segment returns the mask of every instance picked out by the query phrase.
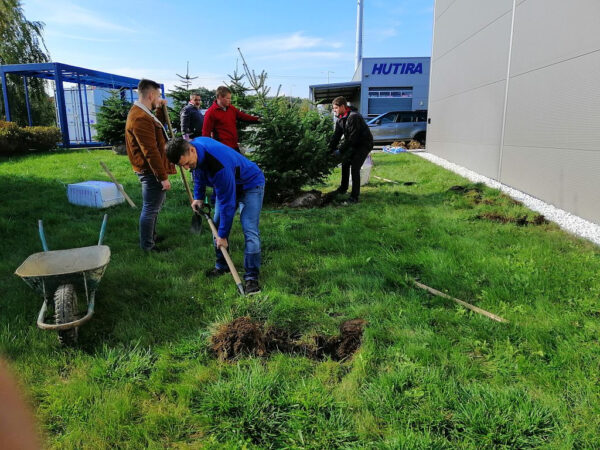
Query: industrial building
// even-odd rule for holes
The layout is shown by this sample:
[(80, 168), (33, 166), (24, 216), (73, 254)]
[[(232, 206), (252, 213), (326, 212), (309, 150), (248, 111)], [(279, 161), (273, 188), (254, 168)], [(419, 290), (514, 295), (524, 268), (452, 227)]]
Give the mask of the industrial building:
[(483, 2), (479, 0), (435, 0), (434, 29), (429, 99), (427, 151), (438, 156), (505, 184), (590, 221), (600, 224), (600, 84), (597, 77), (600, 72), (600, 34), (598, 30), (599, 0), (499, 0)]
[(427, 109), (429, 84), (430, 62), (430, 57), (391, 57), (383, 58), (361, 58), (352, 81), (347, 82), (313, 85), (309, 87), (309, 96), (314, 102), (329, 103), (337, 96), (344, 96), (351, 104), (357, 108), (364, 117), (372, 117), (390, 111), (414, 111)]

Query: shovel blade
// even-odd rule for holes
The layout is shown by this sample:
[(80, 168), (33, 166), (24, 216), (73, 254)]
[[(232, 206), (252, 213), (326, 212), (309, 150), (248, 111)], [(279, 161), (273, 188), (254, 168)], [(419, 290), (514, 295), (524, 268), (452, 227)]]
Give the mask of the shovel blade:
[(198, 214), (194, 214), (192, 218), (190, 229), (191, 233), (197, 234), (201, 233), (202, 229), (202, 219), (200, 215)]

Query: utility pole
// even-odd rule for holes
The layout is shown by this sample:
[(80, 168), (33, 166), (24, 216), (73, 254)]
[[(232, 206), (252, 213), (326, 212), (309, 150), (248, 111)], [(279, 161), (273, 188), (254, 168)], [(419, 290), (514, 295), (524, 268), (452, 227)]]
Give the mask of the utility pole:
[(336, 73), (333, 71), (328, 71), (330, 70), (321, 72), (322, 73), (326, 73), (327, 75), (327, 82), (329, 85), (330, 79), (330, 74), (332, 73)]

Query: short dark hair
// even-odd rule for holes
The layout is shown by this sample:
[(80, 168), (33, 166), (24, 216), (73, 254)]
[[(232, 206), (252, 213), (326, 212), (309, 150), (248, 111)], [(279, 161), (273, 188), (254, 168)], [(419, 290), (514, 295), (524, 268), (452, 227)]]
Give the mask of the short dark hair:
[(194, 98), (195, 97), (201, 97), (201, 94), (197, 92), (190, 92), (190, 100)]
[(345, 97), (341, 96), (337, 97), (332, 101), (333, 106), (334, 105), (339, 106), (347, 106), (347, 101)]
[(138, 94), (144, 95), (144, 97), (149, 90), (153, 90), (160, 89), (160, 85), (154, 81), (147, 79), (141, 79), (138, 84)]
[(224, 97), (228, 94), (231, 94), (231, 90), (228, 87), (224, 86), (219, 86), (216, 90), (216, 96), (219, 97)]
[(189, 146), (188, 142), (182, 137), (176, 137), (168, 142), (166, 146), (166, 151), (167, 157), (172, 164), (178, 164), (182, 156), (186, 155), (189, 151)]

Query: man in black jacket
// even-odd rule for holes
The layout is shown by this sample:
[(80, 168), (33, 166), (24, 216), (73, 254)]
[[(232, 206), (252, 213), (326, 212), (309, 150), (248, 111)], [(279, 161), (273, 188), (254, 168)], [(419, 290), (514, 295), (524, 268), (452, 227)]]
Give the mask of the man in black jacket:
[(200, 110), (201, 104), (201, 96), (195, 93), (191, 93), (189, 102), (180, 112), (181, 133), (189, 140), (202, 136), (202, 130), (204, 119), (204, 117)]
[[(349, 107), (344, 97), (337, 97), (332, 101), (333, 111), (337, 118), (334, 135), (329, 148), (340, 155), (342, 159), (342, 173), (341, 186), (334, 192), (339, 193), (344, 193), (348, 190), (350, 171), (352, 174), (352, 189), (348, 202), (357, 204), (360, 191), (360, 169), (366, 158), (373, 147), (373, 138), (369, 128), (362, 116), (356, 110)], [(345, 137), (341, 144), (339, 150), (336, 150), (342, 136)]]

